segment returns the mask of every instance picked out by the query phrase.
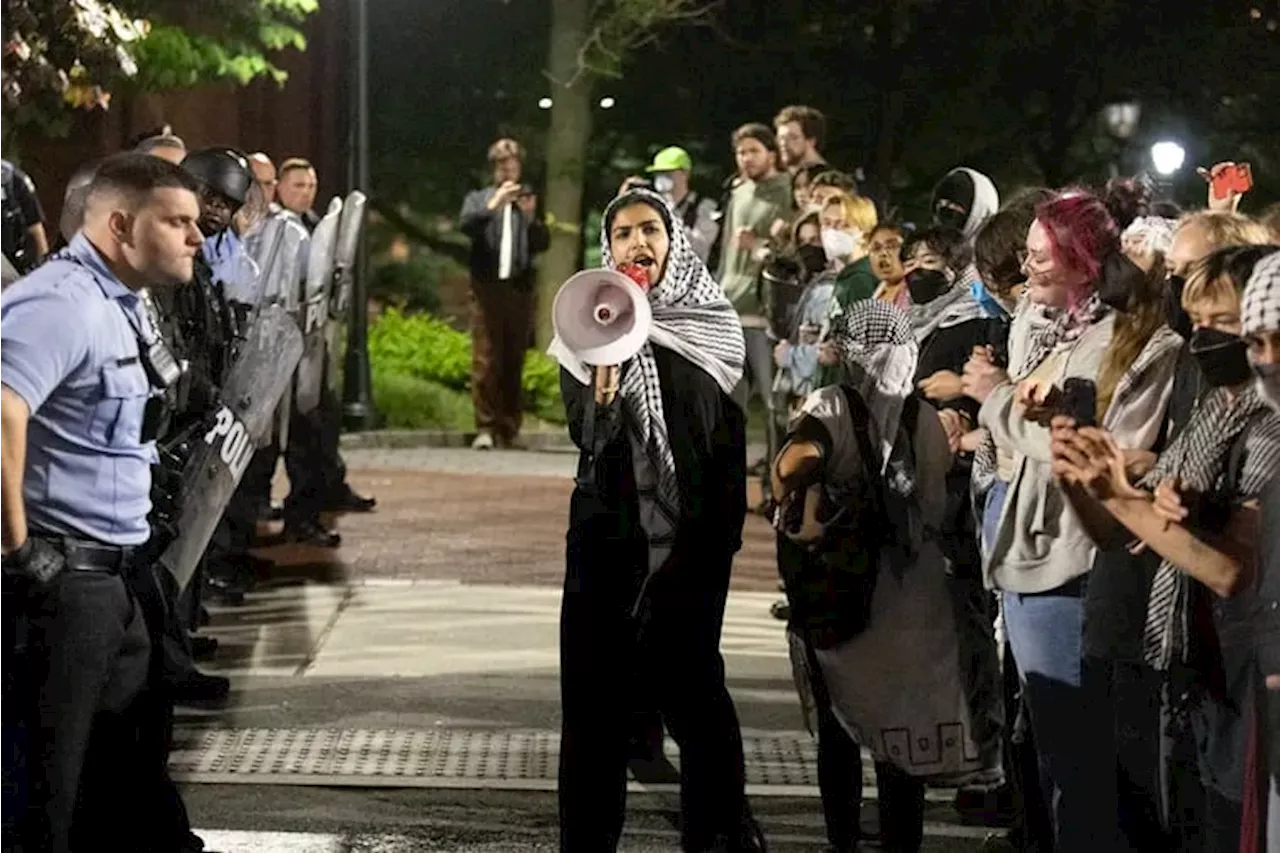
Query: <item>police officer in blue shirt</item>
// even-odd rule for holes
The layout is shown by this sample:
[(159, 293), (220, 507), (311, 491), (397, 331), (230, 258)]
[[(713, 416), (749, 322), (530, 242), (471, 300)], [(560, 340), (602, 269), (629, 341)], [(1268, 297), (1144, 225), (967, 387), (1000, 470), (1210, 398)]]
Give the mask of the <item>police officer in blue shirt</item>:
[(6, 630), (21, 637), (21, 666), (5, 702), (6, 712), (21, 718), (27, 730), (25, 804), (18, 823), (26, 850), (120, 849), (169, 851), (201, 849), (162, 762), (142, 750), (162, 734), (147, 728), (155, 717), (140, 712), (153, 679), (151, 610), (138, 590), (152, 585), (140, 579), (155, 568), (145, 560), (155, 431), (162, 390), (176, 380), (180, 369), (150, 323), (139, 298), (141, 288), (163, 288), (189, 281), (200, 240), (196, 186), (186, 171), (160, 159), (132, 153), (109, 158), (97, 169), (88, 196), (83, 227), (63, 252), (5, 291), (0, 301), (0, 523)]

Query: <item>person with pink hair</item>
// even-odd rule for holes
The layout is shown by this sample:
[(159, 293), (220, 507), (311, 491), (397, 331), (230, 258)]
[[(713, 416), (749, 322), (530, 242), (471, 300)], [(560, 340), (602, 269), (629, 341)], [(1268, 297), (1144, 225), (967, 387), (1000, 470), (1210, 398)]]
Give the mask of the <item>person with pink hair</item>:
[[(1023, 685), (1041, 763), (1042, 781), (1053, 807), (1057, 852), (1064, 853), (1107, 847), (1115, 832), (1114, 817), (1093, 807), (1098, 787), (1114, 776), (1075, 735), (1092, 710), (1082, 687), (1082, 649), (1085, 593), (1096, 548), (1052, 474), (1048, 420), (1064, 399), (1063, 389), (1097, 377), (1112, 337), (1115, 312), (1098, 297), (1105, 262), (1120, 251), (1120, 231), (1101, 199), (1072, 189), (1039, 205), (1027, 236), (1021, 267), (1027, 278), (1027, 295), (1049, 321), (1010, 350), (1007, 368), (997, 365), (989, 348), (978, 348), (964, 369), (963, 391), (982, 405), (977, 418), (994, 440), (997, 476), (993, 488), (1007, 491), (983, 520), (985, 585), (999, 593), (1004, 625)], [(1085, 399), (1092, 420), (1096, 404)]]

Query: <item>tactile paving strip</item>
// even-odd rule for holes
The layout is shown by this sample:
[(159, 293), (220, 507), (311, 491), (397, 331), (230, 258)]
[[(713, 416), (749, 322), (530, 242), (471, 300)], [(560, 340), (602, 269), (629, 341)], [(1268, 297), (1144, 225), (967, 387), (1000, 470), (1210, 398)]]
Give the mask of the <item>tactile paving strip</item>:
[[(186, 782), (350, 786), (503, 788), (553, 790), (556, 783), (559, 734), (540, 731), (493, 731), (362, 729), (280, 729), (250, 728), (180, 732), (170, 763), (174, 777)], [(753, 789), (785, 788), (789, 794), (810, 795), (816, 791), (816, 747), (806, 734), (784, 734), (743, 738), (748, 784)], [(679, 755), (676, 746), (668, 740), (667, 756)], [(662, 786), (646, 783), (646, 790)]]

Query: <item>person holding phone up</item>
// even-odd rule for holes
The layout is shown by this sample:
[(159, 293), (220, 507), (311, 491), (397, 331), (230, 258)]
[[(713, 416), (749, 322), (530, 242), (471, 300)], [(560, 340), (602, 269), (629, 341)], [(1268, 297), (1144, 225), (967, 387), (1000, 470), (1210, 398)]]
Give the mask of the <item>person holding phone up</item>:
[(1091, 750), (1083, 747), (1076, 732), (1089, 710), (1081, 683), (1081, 647), (1084, 597), (1095, 548), (1052, 476), (1049, 431), (1036, 406), (1050, 396), (1038, 389), (1073, 378), (1096, 378), (1112, 337), (1115, 313), (1096, 293), (1105, 258), (1119, 250), (1119, 230), (1103, 203), (1087, 193), (1069, 190), (1039, 205), (1027, 236), (1022, 268), (1027, 277), (1028, 298), (1042, 306), (1050, 322), (1035, 330), (1012, 374), (995, 365), (987, 348), (976, 348), (962, 376), (963, 393), (981, 403), (978, 424), (989, 431), (996, 447), (1000, 474), (992, 488), (1006, 490), (1005, 498), (987, 503), (1000, 509), (983, 520), (990, 546), (983, 559), (986, 586), (999, 591), (1005, 627), (1026, 695), (1034, 737), (1040, 753), (1044, 789), (1052, 794), (1057, 851), (1095, 851), (1096, 841), (1114, 831), (1114, 822), (1101, 817), (1093, 806), (1092, 790), (1100, 776)]
[[(1177, 706), (1189, 715), (1205, 797), (1202, 830), (1210, 850), (1240, 850), (1241, 810), (1245, 798), (1249, 721), (1255, 711), (1255, 652), (1251, 628), (1259, 537), (1259, 496), (1280, 468), (1280, 417), (1257, 392), (1242, 331), (1240, 296), (1257, 262), (1277, 251), (1275, 246), (1234, 246), (1214, 252), (1192, 271), (1181, 299), (1194, 324), (1190, 350), (1212, 389), (1146, 475), (1131, 483), (1123, 451), (1108, 431), (1077, 425), (1072, 417), (1058, 416), (1052, 422), (1053, 473), (1069, 492), (1098, 544), (1129, 542), (1154, 552), (1159, 561), (1144, 616), (1141, 652), (1146, 664), (1171, 677)], [(1211, 628), (1194, 618), (1198, 611), (1212, 616)]]

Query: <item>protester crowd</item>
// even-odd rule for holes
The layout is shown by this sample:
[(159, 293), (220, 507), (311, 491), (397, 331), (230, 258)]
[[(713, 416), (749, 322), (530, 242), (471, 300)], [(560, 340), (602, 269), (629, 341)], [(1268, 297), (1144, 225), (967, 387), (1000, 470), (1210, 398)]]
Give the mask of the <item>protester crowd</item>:
[[(997, 188), (984, 173), (958, 166), (936, 183), (927, 224), (896, 222), (874, 189), (823, 158), (824, 116), (795, 105), (732, 134), (736, 169), (714, 211), (689, 195), (690, 156), (665, 148), (645, 175), (628, 178), (605, 214), (602, 237), (606, 266), (643, 265), (654, 321), (648, 344), (621, 368), (621, 401), (592, 400), (590, 371), (557, 340), (572, 434), (582, 451), (570, 520), (562, 647), (565, 721), (561, 784), (564, 849), (613, 849), (621, 819), (620, 765), (660, 746), (663, 723), (681, 746), (685, 850), (761, 850), (764, 842), (742, 794), (740, 741), (706, 740), (709, 727), (734, 725), (717, 647), (728, 577), (722, 545), (737, 550), (746, 498), (735, 477), (760, 477), (763, 513), (774, 522), (789, 647), (805, 720), (817, 739), (819, 782), (831, 850), (852, 851), (869, 840), (861, 825), (861, 749), (875, 759), (881, 849), (910, 853), (921, 849), (926, 786), (954, 787), (963, 820), (995, 827), (990, 848), (1036, 851), (1262, 851), (1280, 819), (1280, 675), (1275, 658), (1280, 589), (1275, 530), (1280, 514), (1280, 215), (1239, 213), (1241, 164), (1222, 162), (1206, 170), (1207, 207), (1185, 211), (1155, 197), (1147, 178), (1114, 178), (1102, 186)], [(761, 410), (768, 453), (747, 466), (744, 414)]]

